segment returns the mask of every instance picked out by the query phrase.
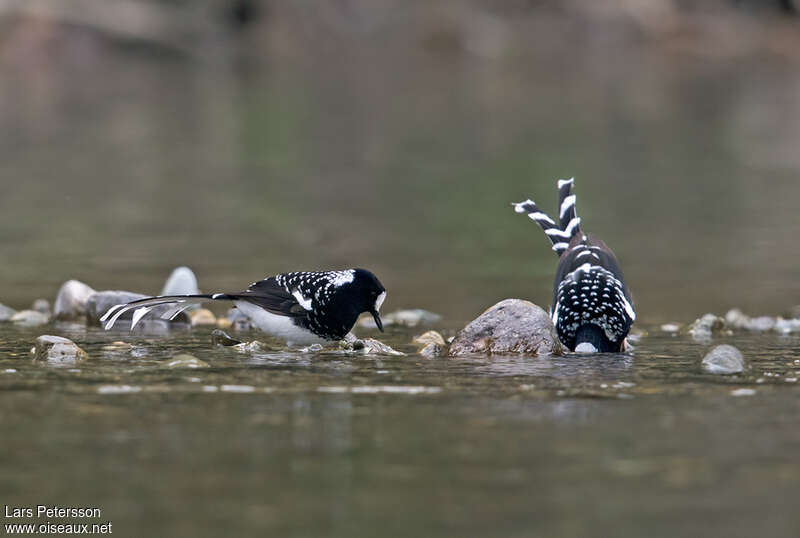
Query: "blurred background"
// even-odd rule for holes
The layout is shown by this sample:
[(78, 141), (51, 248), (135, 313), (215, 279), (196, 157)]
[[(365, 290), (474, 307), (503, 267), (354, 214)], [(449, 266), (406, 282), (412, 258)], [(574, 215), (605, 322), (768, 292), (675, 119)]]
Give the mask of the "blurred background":
[(97, 288), (157, 292), (172, 267), (185, 264), (196, 270), (204, 290), (232, 290), (279, 271), (360, 266), (376, 271), (390, 291), (386, 308), (421, 307), (466, 321), (502, 297), (523, 297), (548, 307), (556, 259), (536, 225), (513, 212), (508, 203), (531, 197), (553, 213), (557, 178), (575, 176), (583, 227), (601, 236), (618, 253), (643, 321), (690, 320), (700, 313), (738, 306), (748, 312), (776, 314), (795, 303), (800, 289), (797, 205), (800, 189), (800, 24), (794, 0), (609, 0), (330, 1), (208, 0), (0, 0), (0, 299), (19, 309), (37, 297), (53, 297), (60, 283), (75, 277)]

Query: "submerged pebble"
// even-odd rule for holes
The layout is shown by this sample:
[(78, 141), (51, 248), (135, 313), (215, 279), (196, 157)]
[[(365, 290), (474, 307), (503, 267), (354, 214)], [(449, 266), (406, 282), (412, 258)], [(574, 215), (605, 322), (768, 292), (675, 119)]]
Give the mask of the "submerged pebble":
[(677, 323), (665, 323), (667, 324), (662, 324), (660, 327), (661, 331), (668, 333), (677, 333), (681, 330), (681, 325)]
[(175, 369), (180, 369), (187, 368), (189, 369), (206, 368), (210, 367), (208, 363), (191, 355), (185, 354), (179, 354), (172, 358), (165, 366), (166, 368)]
[(72, 320), (82, 318), (86, 316), (88, 298), (96, 291), (86, 284), (77, 280), (70, 280), (61, 285), (56, 297), (53, 312), (55, 319), (62, 320)]
[(730, 392), (731, 396), (737, 396), (735, 397), (744, 396), (752, 396), (756, 394), (756, 390), (748, 388), (741, 388), (739, 389), (735, 389)]
[(435, 358), (440, 357), (445, 355), (445, 350), (444, 346), (434, 343), (430, 343), (420, 348), (418, 354), (426, 358)]
[(10, 319), (14, 324), (25, 327), (32, 327), (44, 325), (49, 322), (49, 316), (38, 311), (34, 310), (23, 310), (14, 314)]
[(488, 309), (458, 333), (450, 346), (449, 355), (453, 357), (476, 353), (489, 354), (520, 353), (530, 355), (561, 354), (562, 348), (549, 315), (538, 306), (528, 301), (516, 299), (506, 299)]
[(714, 347), (703, 359), (701, 365), (704, 370), (710, 373), (717, 374), (731, 374), (743, 372), (745, 366), (743, 354), (734, 346), (724, 344)]
[(98, 387), (97, 392), (100, 394), (124, 394), (137, 393), (142, 391), (142, 387), (138, 386), (124, 385), (102, 385)]
[(85, 351), (69, 339), (57, 336), (49, 335), (42, 335), (37, 338), (32, 352), (34, 360), (62, 364), (73, 364), (85, 361), (88, 357)]
[(338, 343), (340, 348), (346, 351), (356, 351), (365, 355), (381, 355), (404, 356), (405, 354), (395, 350), (389, 346), (375, 339), (370, 338), (362, 339), (347, 337)]

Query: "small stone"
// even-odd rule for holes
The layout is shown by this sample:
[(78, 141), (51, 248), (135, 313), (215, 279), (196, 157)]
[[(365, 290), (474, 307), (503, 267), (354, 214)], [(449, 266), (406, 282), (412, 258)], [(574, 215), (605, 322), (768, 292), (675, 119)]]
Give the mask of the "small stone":
[(251, 321), (242, 311), (237, 308), (232, 308), (227, 311), (226, 317), (231, 323), (230, 328), (235, 331), (240, 331), (242, 332), (251, 330)]
[(420, 355), (426, 358), (435, 358), (440, 357), (444, 355), (444, 347), (438, 344), (434, 343), (428, 343), (418, 351)]
[(69, 339), (57, 336), (47, 335), (43, 335), (36, 338), (34, 347), (32, 351), (34, 360), (39, 361), (45, 361), (57, 364), (68, 364), (70, 365), (84, 361), (88, 358), (86, 352)]
[(752, 317), (745, 315), (740, 309), (731, 309), (726, 313), (725, 320), (728, 326), (736, 329), (740, 329), (757, 332), (765, 332), (773, 330), (776, 324), (776, 319), (768, 316)]
[(445, 343), (444, 339), (440, 333), (436, 331), (431, 330), (426, 332), (421, 335), (415, 337), (412, 342), (419, 345), (425, 346), (429, 344), (435, 344), (444, 347)]
[(187, 369), (208, 368), (209, 364), (206, 362), (188, 354), (179, 354), (172, 358), (165, 366), (166, 368), (175, 369)]
[(200, 308), (193, 311), (188, 312), (192, 327), (193, 326), (216, 326), (216, 318), (214, 314), (209, 310), (204, 308)]
[[(421, 309), (408, 309), (404, 310), (399, 310), (380, 317), (384, 326), (388, 326), (395, 325), (409, 327), (415, 327), (421, 325), (430, 325), (438, 322), (442, 319), (441, 315)], [(377, 328), (374, 319), (370, 316), (365, 316), (360, 319), (358, 323), (360, 327), (372, 329)]]
[(11, 321), (17, 325), (24, 327), (32, 327), (44, 325), (49, 322), (49, 317), (41, 312), (33, 310), (23, 310), (16, 313), (11, 317)]
[(381, 355), (404, 356), (405, 354), (397, 351), (385, 344), (375, 339), (370, 338), (362, 339), (346, 337), (339, 342), (339, 346), (346, 351), (357, 351), (366, 355), (372, 355), (374, 354)]
[(214, 329), (211, 334), (212, 345), (216, 346), (220, 346), (227, 347), (238, 345), (242, 343), (241, 341), (231, 338), (228, 334), (223, 331), (219, 329)]
[(12, 317), (17, 311), (7, 306), (0, 303), (0, 322), (10, 321)]
[(739, 397), (742, 396), (752, 396), (756, 394), (756, 390), (748, 388), (742, 388), (738, 389), (735, 389), (730, 392), (731, 396)]
[(681, 327), (680, 324), (676, 323), (668, 323), (661, 325), (660, 329), (664, 332), (669, 333), (677, 333), (679, 332)]
[(486, 354), (523, 354), (530, 355), (561, 354), (562, 348), (551, 319), (547, 312), (531, 302), (517, 299), (506, 299), (488, 309), (458, 333), (450, 346), (449, 355), (453, 357), (477, 353)]
[(133, 348), (132, 344), (127, 343), (122, 341), (115, 341), (110, 344), (103, 346), (102, 349), (106, 351), (114, 351), (118, 352), (123, 351), (128, 351)]
[(218, 317), (216, 321), (216, 324), (217, 328), (222, 329), (230, 329), (232, 326), (232, 322), (226, 317)]
[(785, 319), (779, 318), (776, 320), (775, 329), (776, 331), (782, 334), (788, 334), (793, 333), (800, 332), (800, 319)]
[(87, 304), (89, 296), (96, 292), (93, 289), (84, 283), (77, 280), (69, 280), (62, 285), (58, 292), (54, 306), (54, 318), (60, 320), (71, 320), (85, 317), (87, 312)]
[(713, 335), (723, 334), (727, 332), (725, 320), (718, 316), (708, 313), (695, 321), (689, 328), (689, 333), (695, 341), (706, 342), (711, 340)]
[(200, 293), (196, 276), (190, 268), (184, 266), (174, 269), (166, 281), (164, 286), (160, 295), (196, 295)]
[(730, 374), (739, 373), (744, 370), (744, 359), (741, 353), (738, 349), (730, 345), (724, 344), (715, 347), (704, 357), (701, 364), (703, 369), (709, 373), (718, 374)]
[(48, 318), (51, 314), (50, 304), (47, 299), (39, 298), (41, 299), (37, 299), (32, 303), (31, 310), (37, 311), (48, 316)]

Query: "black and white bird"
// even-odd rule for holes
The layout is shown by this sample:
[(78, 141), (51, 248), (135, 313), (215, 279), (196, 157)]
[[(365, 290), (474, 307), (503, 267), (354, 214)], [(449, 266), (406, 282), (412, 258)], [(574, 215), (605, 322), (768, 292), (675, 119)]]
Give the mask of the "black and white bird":
[(525, 213), (533, 220), (539, 224), (553, 244), (552, 248), (559, 257), (555, 278), (553, 304), (551, 315), (561, 342), (572, 351), (585, 352), (619, 352), (625, 349), (625, 339), (636, 317), (631, 298), (615, 255), (605, 243), (591, 234), (582, 233), (580, 226), (581, 220), (576, 214), (576, 196), (572, 193), (573, 179), (558, 180), (559, 216), (558, 223), (540, 210), (532, 200), (512, 204), (517, 213)]
[(374, 274), (364, 269), (349, 269), (336, 271), (282, 273), (251, 284), (246, 290), (236, 293), (223, 293), (191, 295), (157, 296), (111, 307), (100, 320), (106, 330), (111, 329), (122, 315), (132, 310), (131, 330), (151, 309), (165, 305), (173, 305), (161, 315), (161, 319), (173, 319), (182, 311), (194, 304), (210, 301), (232, 301), (238, 309), (250, 318), (255, 327), (292, 345), (306, 345), (342, 339), (352, 328), (361, 313), (368, 312), (372, 315), (378, 328), (383, 331), (379, 311), (386, 297), (386, 290)]

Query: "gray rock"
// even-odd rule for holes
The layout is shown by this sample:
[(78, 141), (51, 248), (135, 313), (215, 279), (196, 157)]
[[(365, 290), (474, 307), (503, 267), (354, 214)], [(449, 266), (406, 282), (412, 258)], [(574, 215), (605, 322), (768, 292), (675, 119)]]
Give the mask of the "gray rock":
[(36, 338), (34, 347), (32, 351), (34, 360), (58, 364), (70, 365), (82, 362), (88, 358), (86, 352), (69, 339), (57, 336), (47, 335), (43, 335)]
[(206, 362), (191, 355), (185, 354), (178, 354), (163, 366), (170, 369), (187, 369), (208, 368), (209, 364)]
[(45, 299), (41, 298), (37, 299), (32, 303), (31, 310), (37, 311), (50, 317), (51, 313), (50, 302)]
[(356, 351), (362, 354), (369, 355), (377, 354), (378, 355), (404, 356), (405, 354), (395, 350), (389, 346), (375, 339), (368, 338), (364, 339), (357, 338), (349, 332), (339, 343), (340, 348), (346, 351)]
[(10, 321), (12, 317), (17, 311), (7, 306), (0, 303), (0, 322), (6, 321)]
[(165, 283), (160, 295), (194, 295), (200, 293), (196, 276), (190, 268), (183, 266), (173, 270)]
[(251, 330), (252, 326), (250, 319), (240, 310), (237, 308), (230, 308), (226, 314), (226, 318), (231, 322), (230, 328), (234, 331), (242, 332)]
[(779, 318), (776, 320), (775, 329), (776, 331), (782, 334), (788, 334), (793, 333), (800, 332), (800, 319), (785, 319)]
[[(439, 322), (443, 316), (421, 309), (409, 309), (407, 310), (400, 310), (381, 316), (382, 321), (384, 326), (390, 326), (395, 325), (407, 327), (415, 327), (421, 325), (430, 325)], [(358, 323), (360, 327), (373, 329), (377, 328), (374, 319), (370, 316), (365, 316), (360, 319)]]
[(419, 355), (420, 355), (426, 358), (435, 358), (440, 357), (444, 355), (444, 347), (438, 344), (434, 343), (428, 343), (419, 350)]
[(725, 334), (729, 334), (725, 321), (721, 317), (708, 313), (695, 321), (689, 328), (689, 333), (694, 340), (702, 342), (706, 342), (711, 340), (713, 335)]
[(552, 322), (547, 312), (531, 302), (517, 299), (507, 299), (498, 303), (487, 310), (458, 333), (450, 346), (449, 355), (453, 357), (476, 353), (487, 354), (502, 354), (519, 353), (532, 355), (559, 354), (563, 351)]
[(703, 359), (701, 365), (704, 370), (710, 373), (717, 374), (731, 374), (743, 372), (745, 366), (743, 355), (738, 349), (730, 345), (724, 344), (714, 347)]
[(72, 320), (85, 317), (87, 312), (87, 306), (88, 298), (96, 291), (84, 283), (76, 280), (69, 280), (62, 285), (58, 292), (54, 306), (54, 317), (58, 320)]
[(752, 317), (745, 315), (740, 309), (730, 309), (725, 316), (725, 321), (728, 326), (734, 329), (746, 330), (756, 332), (765, 332), (774, 330), (776, 325), (776, 319), (768, 316)]
[[(112, 290), (94, 292), (88, 297), (86, 310), (87, 314), (87, 321), (91, 324), (100, 325), (100, 318), (113, 306), (148, 297), (145, 295), (128, 291)], [(167, 326), (167, 321), (158, 318), (173, 307), (169, 305), (153, 308), (137, 326), (137, 331), (142, 326), (145, 332), (157, 331), (157, 325)], [(173, 323), (189, 324), (189, 316), (183, 312), (173, 319)], [(130, 321), (133, 314), (133, 309), (119, 318), (115, 327), (124, 327), (119, 320)]]
[(217, 346), (221, 346), (225, 347), (234, 346), (242, 343), (242, 342), (231, 337), (221, 329), (216, 329), (211, 332), (212, 345)]
[(49, 322), (49, 316), (40, 312), (33, 310), (23, 310), (14, 314), (10, 320), (15, 324), (24, 327), (32, 327), (44, 325)]

